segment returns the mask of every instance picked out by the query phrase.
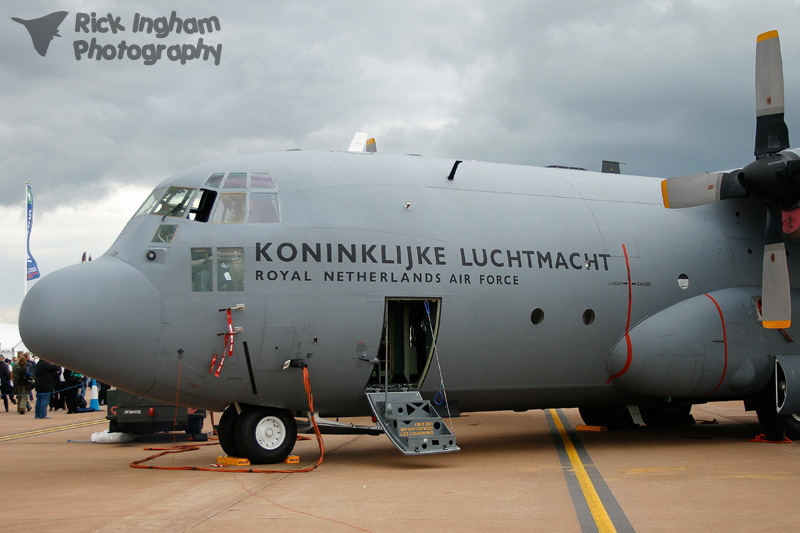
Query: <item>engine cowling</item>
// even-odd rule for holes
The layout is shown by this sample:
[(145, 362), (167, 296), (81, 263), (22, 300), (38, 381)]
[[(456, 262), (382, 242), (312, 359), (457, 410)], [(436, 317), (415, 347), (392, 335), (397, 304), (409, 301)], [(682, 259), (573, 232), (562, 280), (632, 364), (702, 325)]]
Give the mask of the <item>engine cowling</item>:
[[(773, 374), (774, 357), (770, 352), (765, 334), (771, 337), (780, 334), (762, 328), (759, 321), (757, 302), (762, 290), (756, 287), (727, 289), (697, 296), (674, 305), (638, 323), (617, 344), (608, 357), (609, 376), (616, 376), (613, 381), (620, 389), (634, 396), (684, 398), (689, 399), (741, 397), (757, 393), (765, 387)], [(786, 340), (775, 338), (774, 342)]]

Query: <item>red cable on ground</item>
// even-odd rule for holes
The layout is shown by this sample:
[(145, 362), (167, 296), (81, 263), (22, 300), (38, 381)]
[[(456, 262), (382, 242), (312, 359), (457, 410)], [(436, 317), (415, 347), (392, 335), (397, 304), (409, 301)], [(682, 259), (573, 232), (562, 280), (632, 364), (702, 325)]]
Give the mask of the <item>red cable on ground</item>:
[(769, 440), (767, 439), (765, 434), (760, 434), (755, 437), (747, 440), (748, 442), (771, 443), (775, 444), (790, 443), (794, 442), (787, 437), (784, 437), (784, 440), (777, 441)]
[[(131, 468), (167, 470), (186, 470), (233, 473), (293, 473), (310, 472), (320, 466), (324, 457), (324, 443), (314, 415), (313, 396), (308, 369), (304, 365), (303, 370), (304, 384), (308, 399), (310, 412), (310, 419), (319, 445), (320, 455), (316, 463), (312, 466), (300, 469), (285, 470), (246, 468), (227, 469), (185, 466), (184, 467), (143, 465), (147, 462), (162, 456), (196, 450), (203, 446), (216, 445), (217, 443), (177, 445), (169, 448), (145, 448), (145, 450), (163, 450), (158, 453), (137, 461), (130, 463)], [(298, 437), (298, 440), (304, 440), (308, 437)]]

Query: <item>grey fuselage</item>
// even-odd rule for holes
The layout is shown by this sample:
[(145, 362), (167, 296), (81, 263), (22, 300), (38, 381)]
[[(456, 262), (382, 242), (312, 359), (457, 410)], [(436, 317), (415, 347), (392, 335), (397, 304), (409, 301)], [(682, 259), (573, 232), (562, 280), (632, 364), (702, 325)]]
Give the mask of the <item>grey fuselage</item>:
[[(21, 310), (20, 327), (26, 345), (39, 356), (140, 395), (217, 411), (236, 401), (304, 412), (308, 407), (300, 373), (283, 363), (300, 358), (308, 364), (317, 412), (326, 417), (368, 414), (365, 396), (381, 343), (388, 299), (432, 299), (438, 306), (434, 353), (421, 373), (421, 393), (431, 399), (443, 385), (449, 399), (465, 411), (632, 404), (675, 397), (697, 402), (747, 397), (763, 389), (771, 379), (773, 354), (797, 352), (781, 333), (760, 328), (756, 300), (760, 292), (764, 218), (762, 204), (748, 198), (671, 211), (662, 206), (660, 179), (465, 161), (448, 181), (454, 160), (366, 153), (293, 151), (230, 158), (194, 167), (163, 182), (156, 190), (176, 186), (200, 191), (215, 172), (269, 173), (279, 217), (271, 221), (231, 223), (193, 220), (185, 214), (144, 214), (132, 218), (108, 252), (93, 262), (75, 265), (44, 277), (32, 288)], [(218, 377), (213, 373), (225, 351), (226, 309), (240, 304), (245, 309), (231, 311), (232, 325), (241, 329)], [(198, 250), (209, 249), (207, 288), (197, 290)], [(236, 272), (218, 254), (233, 254)], [(218, 210), (225, 189), (214, 189)], [(243, 350), (246, 341), (253, 380)], [(788, 244), (790, 268), (795, 245)], [(230, 274), (240, 285), (228, 288)]]

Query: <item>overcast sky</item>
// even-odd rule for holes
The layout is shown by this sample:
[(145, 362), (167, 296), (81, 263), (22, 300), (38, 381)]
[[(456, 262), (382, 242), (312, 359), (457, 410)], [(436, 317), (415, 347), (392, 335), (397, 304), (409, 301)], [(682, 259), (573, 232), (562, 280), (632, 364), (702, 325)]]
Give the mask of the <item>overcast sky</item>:
[[(743, 166), (752, 159), (754, 130), (754, 60), (756, 35), (775, 28), (781, 32), (789, 132), (800, 132), (800, 1), (634, 1), (594, 2), (433, 0), (393, 2), (375, 0), (226, 2), (198, 1), (49, 1), (3, 0), (0, 11), (0, 322), (15, 323), (24, 290), (25, 244), (25, 181), (34, 188), (35, 212), (31, 249), (43, 275), (78, 261), (84, 251), (101, 256), (154, 185), (185, 167), (229, 155), (290, 149), (346, 149), (356, 130), (375, 136), (381, 152), (540, 165), (559, 164), (599, 170), (603, 159), (623, 161), (622, 173), (664, 177)], [(221, 48), (220, 61), (196, 59), (183, 64), (164, 58), (149, 67), (142, 59), (76, 60), (75, 41), (96, 39), (100, 45), (196, 45), (201, 36), (206, 44)], [(169, 17), (173, 9), (181, 19), (218, 17), (221, 30), (203, 34), (173, 34), (161, 40), (153, 34), (132, 33), (134, 16)], [(68, 12), (44, 58), (36, 52), (26, 28), (9, 18), (34, 19), (56, 11)], [(126, 31), (90, 34), (75, 31), (78, 13), (118, 16)]]

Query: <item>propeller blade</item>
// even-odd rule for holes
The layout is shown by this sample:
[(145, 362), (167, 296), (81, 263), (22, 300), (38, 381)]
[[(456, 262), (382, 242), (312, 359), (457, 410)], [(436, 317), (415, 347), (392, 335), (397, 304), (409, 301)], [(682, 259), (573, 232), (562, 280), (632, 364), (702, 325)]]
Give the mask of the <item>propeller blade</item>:
[(747, 193), (741, 186), (736, 176), (738, 171), (725, 173), (719, 172), (687, 175), (663, 180), (661, 185), (663, 202), (666, 208), (678, 208), (693, 207), (725, 199), (745, 197)]
[(758, 36), (756, 50), (756, 118), (755, 157), (759, 158), (769, 154), (776, 153), (789, 147), (788, 129), (784, 120), (784, 84), (781, 51), (778, 31), (769, 31)]
[(788, 267), (784, 242), (765, 245), (762, 278), (762, 325), (769, 329), (785, 329), (791, 326), (791, 296)]
[(756, 50), (756, 129), (755, 150), (756, 160), (739, 170), (682, 176), (664, 180), (661, 184), (663, 201), (665, 208), (680, 208), (697, 206), (730, 198), (738, 198), (750, 195), (764, 203), (766, 210), (766, 234), (762, 272), (762, 326), (771, 329), (783, 329), (791, 326), (791, 290), (785, 245), (783, 239), (783, 221), (782, 210), (796, 207), (800, 201), (800, 157), (794, 152), (783, 151), (789, 147), (788, 130), (784, 120), (784, 84), (780, 44), (777, 30), (758, 35)]
[(791, 292), (785, 246), (783, 238), (782, 212), (780, 202), (766, 203), (765, 244), (762, 271), (762, 325), (769, 329), (784, 329), (791, 326)]

